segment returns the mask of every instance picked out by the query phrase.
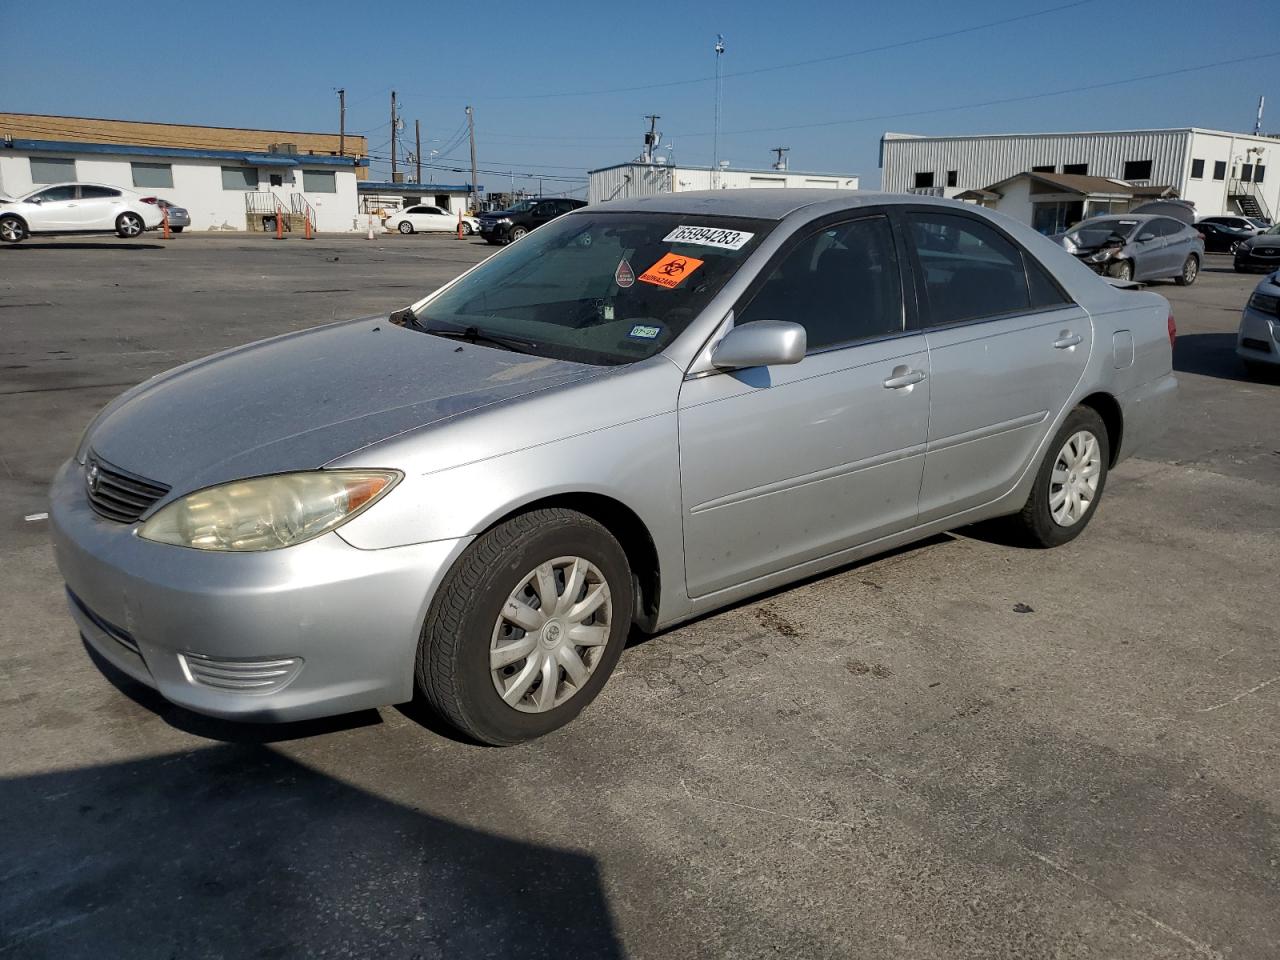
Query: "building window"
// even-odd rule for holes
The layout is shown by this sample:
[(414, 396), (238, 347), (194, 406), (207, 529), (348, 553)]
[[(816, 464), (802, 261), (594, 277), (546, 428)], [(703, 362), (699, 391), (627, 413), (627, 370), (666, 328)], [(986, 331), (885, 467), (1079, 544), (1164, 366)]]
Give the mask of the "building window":
[(282, 173), (271, 173), (269, 176), (269, 185), (272, 187), (282, 187), (284, 182)]
[(252, 167), (221, 167), (223, 189), (231, 191), (256, 191), (258, 187), (258, 178), (257, 169)]
[(1244, 183), (1252, 182), (1253, 178), (1253, 165), (1246, 163), (1241, 166), (1240, 178)]
[(1193, 159), (1192, 163), (1190, 176), (1194, 179), (1203, 179), (1204, 173), (1205, 161), (1202, 159)]
[(1088, 175), (1088, 163), (1076, 163), (1074, 164), (1063, 164), (1063, 173), (1073, 175)]
[(916, 172), (914, 175), (914, 188), (931, 188), (934, 184), (934, 176), (933, 172)]
[(166, 163), (132, 162), (131, 166), (133, 186), (147, 188), (173, 188), (172, 166)]
[(1221, 181), (1225, 180), (1226, 170), (1226, 161), (1215, 161), (1213, 172), (1213, 180), (1217, 181)]
[(48, 158), (41, 158), (31, 157), (29, 160), (32, 184), (53, 183), (68, 181), (73, 181), (77, 179), (74, 159)]
[(1143, 160), (1141, 161), (1126, 161), (1124, 164), (1122, 178), (1127, 181), (1142, 180), (1150, 180), (1152, 175), (1152, 160)]
[(1257, 164), (1254, 168), (1253, 182), (1256, 184), (1262, 183), (1264, 179), (1265, 166), (1261, 164)]
[(1037, 165), (1031, 167), (1031, 172), (1036, 173), (1054, 173), (1056, 169), (1055, 165), (1051, 164), (1047, 165)]
[(946, 172), (946, 187), (956, 187), (958, 184), (958, 171), (954, 170), (951, 170)]
[(318, 193), (336, 193), (336, 173), (332, 171), (303, 170), (303, 188), (305, 192)]

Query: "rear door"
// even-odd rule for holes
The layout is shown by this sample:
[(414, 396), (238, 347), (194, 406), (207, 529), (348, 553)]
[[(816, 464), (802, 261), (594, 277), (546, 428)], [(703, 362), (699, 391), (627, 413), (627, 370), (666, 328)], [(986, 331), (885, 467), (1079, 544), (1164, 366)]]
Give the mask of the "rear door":
[(926, 347), (905, 304), (900, 266), (906, 248), (896, 243), (888, 217), (874, 214), (810, 228), (779, 253), (735, 309), (736, 325), (763, 320), (790, 320), (806, 327), (809, 352), (799, 364), (717, 373), (686, 380), (679, 398), (679, 428), (687, 586), (691, 597), (704, 596), (910, 527), (915, 521), (929, 411)]
[(916, 258), (930, 372), (930, 419), (919, 510), (919, 523), (944, 518), (997, 499), (1016, 482), (1068, 400), (1085, 369), (1093, 339), (1089, 314), (1073, 303), (1039, 262), (990, 222), (971, 215), (918, 208), (903, 214)]
[(81, 229), (92, 230), (114, 230), (115, 219), (119, 212), (122, 196), (119, 190), (92, 185), (80, 185), (79, 190), (78, 213), (76, 219)]

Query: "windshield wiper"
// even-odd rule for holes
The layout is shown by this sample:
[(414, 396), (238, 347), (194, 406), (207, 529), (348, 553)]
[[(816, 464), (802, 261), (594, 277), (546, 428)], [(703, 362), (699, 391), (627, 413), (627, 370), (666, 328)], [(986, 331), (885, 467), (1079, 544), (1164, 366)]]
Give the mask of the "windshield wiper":
[(535, 342), (519, 338), (485, 332), (474, 326), (458, 329), (437, 327), (424, 325), (417, 317), (410, 312), (411, 324), (423, 332), (444, 338), (459, 340), (474, 344), (481, 344), (523, 354), (535, 353), (537, 346)]

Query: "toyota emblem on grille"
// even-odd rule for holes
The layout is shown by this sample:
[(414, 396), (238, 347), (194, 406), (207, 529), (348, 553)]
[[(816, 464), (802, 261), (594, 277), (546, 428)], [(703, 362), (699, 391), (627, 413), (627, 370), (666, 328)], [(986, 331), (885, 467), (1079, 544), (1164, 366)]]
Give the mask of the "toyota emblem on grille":
[(90, 493), (96, 493), (98, 489), (100, 477), (100, 470), (99, 465), (95, 462), (91, 462), (86, 475), (86, 485)]

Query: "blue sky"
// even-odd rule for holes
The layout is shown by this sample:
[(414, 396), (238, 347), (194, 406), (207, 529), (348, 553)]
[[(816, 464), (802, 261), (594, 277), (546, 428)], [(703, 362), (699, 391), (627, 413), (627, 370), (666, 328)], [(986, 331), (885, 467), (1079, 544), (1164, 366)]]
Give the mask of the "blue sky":
[[(773, 145), (789, 146), (792, 169), (860, 173), (865, 187), (878, 186), (878, 138), (886, 130), (934, 134), (1185, 126), (1251, 130), (1258, 95), (1268, 95), (1271, 131), (1280, 129), (1280, 2), (1266, 0), (1092, 0), (1044, 15), (923, 43), (911, 40), (1067, 5), (1071, 0), (942, 0), (810, 3), (749, 0), (652, 5), (591, 2), (438, 4), (395, 2), (362, 5), (314, 0), (306, 4), (151, 2), (0, 4), (0, 29), (8, 36), (47, 39), (10, 45), (0, 110), (304, 130), (337, 130), (337, 87), (347, 88), (347, 130), (368, 134), (371, 155), (388, 156), (390, 89), (398, 90), (410, 150), (415, 118), (424, 125), (424, 150), (445, 148), (462, 125), (467, 102), (475, 106), (480, 165), (483, 169), (553, 177), (582, 178), (587, 168), (628, 160), (639, 152), (645, 114), (654, 112), (678, 162), (709, 164), (712, 154), (715, 36), (725, 35), (721, 157), (739, 166), (767, 167)], [(1032, 101), (904, 115), (1142, 76), (1230, 60), (1212, 69)], [(510, 185), (508, 175), (486, 172), (479, 179), (490, 191)], [(457, 167), (468, 163), (465, 138), (445, 153)], [(826, 57), (838, 59), (739, 76), (740, 72)], [(580, 188), (582, 179), (546, 180), (545, 190)], [(851, 51), (905, 42), (905, 46), (848, 57)], [(436, 170), (437, 182), (462, 182), (465, 175)], [(387, 163), (375, 161), (374, 175), (386, 174)]]

